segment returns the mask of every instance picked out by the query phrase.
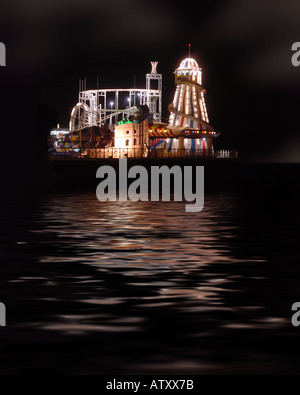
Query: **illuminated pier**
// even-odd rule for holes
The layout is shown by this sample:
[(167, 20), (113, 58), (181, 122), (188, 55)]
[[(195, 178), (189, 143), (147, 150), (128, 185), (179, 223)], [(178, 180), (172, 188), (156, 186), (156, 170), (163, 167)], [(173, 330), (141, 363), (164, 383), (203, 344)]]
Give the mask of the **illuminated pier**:
[(151, 73), (146, 74), (146, 87), (141, 89), (133, 88), (103, 89), (87, 90), (86, 85), (86, 80), (80, 81), (78, 102), (72, 110), (69, 127), (70, 137), (59, 140), (56, 136), (52, 137), (50, 150), (57, 155), (61, 154), (92, 158), (179, 158), (194, 157), (237, 158), (237, 152), (224, 150), (214, 151), (213, 142), (220, 134), (210, 125), (205, 99), (205, 90), (202, 85), (202, 70), (195, 59), (189, 57), (181, 61), (175, 72), (175, 92), (173, 101), (168, 107), (170, 114), (168, 123), (162, 123), (162, 75), (157, 72), (158, 62), (151, 62)]

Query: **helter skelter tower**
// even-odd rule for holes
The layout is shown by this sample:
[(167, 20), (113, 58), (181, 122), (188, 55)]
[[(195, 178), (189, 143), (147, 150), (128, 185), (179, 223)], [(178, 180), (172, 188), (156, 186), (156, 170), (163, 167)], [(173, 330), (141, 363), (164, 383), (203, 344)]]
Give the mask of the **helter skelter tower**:
[(213, 127), (209, 124), (209, 120), (204, 95), (206, 91), (202, 86), (202, 69), (198, 67), (198, 63), (192, 58), (190, 57), (183, 60), (180, 65), (175, 71), (175, 82), (177, 86), (174, 97), (173, 103), (169, 105), (170, 116), (169, 123), (169, 127), (177, 128), (189, 128), (196, 129), (200, 131), (213, 131)]

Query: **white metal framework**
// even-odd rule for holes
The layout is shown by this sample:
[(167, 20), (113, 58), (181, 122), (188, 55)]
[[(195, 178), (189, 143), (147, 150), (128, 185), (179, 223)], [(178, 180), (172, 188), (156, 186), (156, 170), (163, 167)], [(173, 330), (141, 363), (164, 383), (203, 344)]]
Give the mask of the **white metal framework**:
[[(69, 128), (71, 132), (78, 131), (93, 126), (102, 126), (107, 122), (111, 125), (117, 123), (120, 117), (125, 118), (135, 113), (137, 105), (147, 105), (149, 109), (149, 113), (153, 113), (153, 122), (161, 122), (162, 106), (162, 75), (156, 72), (157, 62), (152, 62), (152, 73), (146, 75), (146, 89), (105, 89), (87, 90), (82, 88), (80, 83), (79, 96), (79, 101), (72, 110)], [(156, 89), (151, 89), (151, 83), (157, 80), (157, 85)]]
[[(149, 96), (147, 105), (149, 106), (149, 112), (153, 114), (153, 120), (156, 122), (161, 122), (162, 106), (162, 74), (157, 74), (157, 68), (158, 62), (151, 62), (152, 68), (151, 73), (146, 75), (146, 90), (149, 92)], [(154, 90), (151, 90), (151, 85), (157, 84)]]

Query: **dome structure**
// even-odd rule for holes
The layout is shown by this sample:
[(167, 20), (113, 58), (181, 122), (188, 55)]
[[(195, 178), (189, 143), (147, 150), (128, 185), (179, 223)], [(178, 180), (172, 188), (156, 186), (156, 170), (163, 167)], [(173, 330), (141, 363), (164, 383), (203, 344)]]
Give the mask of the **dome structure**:
[(197, 62), (195, 59), (188, 57), (190, 58), (186, 58), (182, 61), (181, 61), (180, 65), (175, 71), (175, 75), (178, 77), (187, 76), (193, 81), (199, 84), (200, 86), (202, 83), (202, 71)]
[(198, 63), (192, 58), (185, 58), (181, 63), (179, 67), (179, 69), (189, 69), (187, 70), (195, 69), (199, 69)]

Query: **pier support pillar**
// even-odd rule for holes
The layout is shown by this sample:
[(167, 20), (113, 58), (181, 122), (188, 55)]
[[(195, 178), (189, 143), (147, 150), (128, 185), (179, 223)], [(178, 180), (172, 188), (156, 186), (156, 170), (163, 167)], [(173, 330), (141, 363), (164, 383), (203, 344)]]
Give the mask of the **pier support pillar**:
[(178, 151), (178, 155), (176, 156), (180, 157), (183, 157), (184, 155), (184, 137), (179, 137)]

